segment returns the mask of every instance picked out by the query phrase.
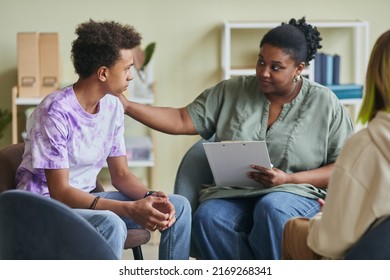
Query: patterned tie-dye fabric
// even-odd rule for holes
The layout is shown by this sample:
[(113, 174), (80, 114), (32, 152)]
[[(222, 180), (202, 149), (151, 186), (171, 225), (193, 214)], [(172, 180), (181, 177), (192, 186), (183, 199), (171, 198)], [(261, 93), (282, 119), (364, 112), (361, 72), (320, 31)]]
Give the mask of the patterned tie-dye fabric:
[(25, 151), (22, 163), (18, 169), (16, 177), (17, 183), (17, 188), (45, 195), (49, 195), (48, 189), (43, 169), (69, 169), (69, 181), (70, 185), (88, 192), (95, 188), (96, 178), (107, 158), (126, 155), (124, 136), (124, 116), (123, 107), (118, 98), (108, 94), (100, 100), (98, 113), (94, 114), (86, 113), (78, 101), (71, 85), (59, 91), (48, 95), (35, 109), (27, 121), (27, 135)]

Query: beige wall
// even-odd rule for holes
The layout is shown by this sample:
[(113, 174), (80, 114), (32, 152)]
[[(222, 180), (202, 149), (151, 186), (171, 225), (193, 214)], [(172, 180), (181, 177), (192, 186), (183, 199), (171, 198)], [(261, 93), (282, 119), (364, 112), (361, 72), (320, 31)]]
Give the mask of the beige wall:
[[(155, 57), (155, 76), (157, 89), (156, 104), (163, 106), (184, 106), (204, 89), (219, 81), (221, 74), (220, 63), (221, 29), (223, 20), (268, 20), (285, 21), (293, 17), (306, 16), (308, 21), (321, 20), (341, 20), (364, 19), (370, 23), (370, 47), (379, 34), (390, 28), (390, 18), (388, 14), (390, 7), (390, 1), (386, 0), (363, 1), (359, 0), (314, 0), (292, 1), (282, 0), (278, 1), (246, 0), (144, 0), (140, 1), (128, 0), (69, 0), (65, 1), (45, 0), (1, 0), (0, 5), (0, 108), (11, 108), (11, 89), (17, 80), (16, 57), (16, 33), (22, 31), (48, 31), (59, 32), (63, 65), (63, 82), (72, 82), (76, 79), (70, 59), (70, 44), (74, 37), (74, 29), (77, 24), (92, 18), (96, 20), (114, 20), (133, 25), (143, 34), (145, 44), (154, 41), (158, 42)], [(156, 132), (157, 146), (157, 167), (156, 188), (171, 192), (176, 171), (181, 158), (189, 146), (195, 141), (198, 137), (164, 135)], [(11, 142), (11, 127), (9, 126), (3, 139), (0, 139), (0, 147)], [(256, 43), (252, 49), (258, 48)]]

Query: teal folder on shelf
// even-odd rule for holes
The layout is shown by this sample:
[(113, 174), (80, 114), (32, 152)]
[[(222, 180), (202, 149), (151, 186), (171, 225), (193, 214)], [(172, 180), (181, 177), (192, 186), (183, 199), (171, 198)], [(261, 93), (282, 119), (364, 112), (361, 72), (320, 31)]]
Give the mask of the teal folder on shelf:
[(333, 81), (333, 74), (334, 70), (333, 67), (334, 67), (333, 60), (333, 56), (331, 55), (326, 55), (325, 60), (326, 58), (326, 62), (325, 84), (329, 85), (332, 84), (336, 84)]
[(363, 87), (362, 85), (350, 84), (343, 84), (339, 85), (327, 85), (327, 87), (333, 91), (339, 99), (361, 99), (363, 94)]

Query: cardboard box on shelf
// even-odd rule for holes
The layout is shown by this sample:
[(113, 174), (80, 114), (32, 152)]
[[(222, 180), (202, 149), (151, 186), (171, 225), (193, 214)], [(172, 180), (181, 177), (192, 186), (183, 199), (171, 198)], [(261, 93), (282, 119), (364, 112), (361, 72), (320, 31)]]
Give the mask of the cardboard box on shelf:
[(45, 32), (41, 33), (37, 32), (20, 32), (17, 34), (18, 68), (18, 97), (42, 97), (56, 90), (60, 87), (60, 60), (59, 37), (58, 33), (54, 32)]
[(40, 95), (45, 96), (50, 93), (58, 89), (60, 84), (60, 62), (59, 41), (59, 37), (58, 33), (39, 33), (39, 58), (40, 80)]
[(18, 85), (19, 97), (34, 97), (39, 96), (40, 85), (39, 84), (39, 53), (38, 44), (39, 36), (37, 32), (21, 32), (17, 34), (18, 68)]

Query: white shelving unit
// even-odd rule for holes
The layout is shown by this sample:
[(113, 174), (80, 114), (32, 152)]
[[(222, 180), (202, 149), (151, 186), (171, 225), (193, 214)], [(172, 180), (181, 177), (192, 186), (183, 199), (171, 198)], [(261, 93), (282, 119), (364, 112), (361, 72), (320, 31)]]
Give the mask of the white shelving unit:
[[(231, 66), (231, 56), (232, 30), (259, 29), (268, 30), (280, 25), (280, 22), (235, 22), (225, 21), (224, 24), (222, 39), (222, 58), (221, 58), (223, 73), (223, 79), (227, 79), (232, 76), (252, 74), (255, 74), (255, 68), (238, 69)], [(317, 27), (320, 32), (324, 29), (330, 29), (351, 28), (354, 32), (354, 55), (355, 65), (360, 65), (364, 66), (367, 64), (369, 52), (369, 26), (367, 22), (358, 20), (354, 21), (326, 21), (310, 22), (310, 24)], [(354, 73), (356, 83), (361, 83), (362, 79), (359, 69), (356, 66)], [(314, 62), (304, 74), (309, 74), (309, 77), (313, 77), (314, 69)]]
[[(339, 29), (349, 29), (353, 31), (353, 67), (352, 71), (354, 77), (351, 83), (364, 85), (364, 78), (361, 73), (365, 71), (369, 56), (369, 25), (367, 21), (355, 20), (353, 21), (318, 21), (310, 22), (310, 24), (317, 27), (320, 32), (325, 31)], [(222, 79), (228, 79), (234, 76), (247, 75), (251, 75), (255, 74), (255, 67), (247, 68), (236, 68), (232, 66), (232, 43), (234, 39), (232, 34), (234, 30), (241, 30), (254, 29), (266, 31), (275, 27), (281, 24), (281, 22), (251, 22), (225, 21), (224, 24), (222, 36), (222, 55), (221, 59), (222, 73)], [(355, 120), (359, 110), (361, 99), (343, 99), (339, 100), (345, 105), (354, 107), (352, 114)], [(310, 65), (301, 73), (314, 80), (314, 61), (311, 61)]]

